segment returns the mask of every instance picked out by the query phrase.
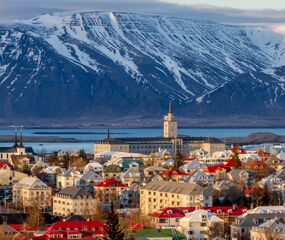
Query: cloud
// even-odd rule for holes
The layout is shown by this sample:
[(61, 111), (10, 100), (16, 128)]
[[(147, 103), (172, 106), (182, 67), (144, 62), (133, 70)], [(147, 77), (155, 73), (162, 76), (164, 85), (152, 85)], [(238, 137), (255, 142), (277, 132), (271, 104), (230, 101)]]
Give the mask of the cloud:
[(24, 0), (0, 0), (0, 20), (4, 20), (25, 19), (32, 18), (40, 14), (58, 11), (109, 11), (132, 12), (140, 13), (161, 14), (169, 16), (180, 17), (202, 20), (206, 20), (225, 23), (233, 23), (231, 24), (244, 23), (285, 23), (285, 10), (244, 10), (232, 8), (225, 8), (206, 5), (187, 5), (176, 4), (159, 0), (79, 0)]

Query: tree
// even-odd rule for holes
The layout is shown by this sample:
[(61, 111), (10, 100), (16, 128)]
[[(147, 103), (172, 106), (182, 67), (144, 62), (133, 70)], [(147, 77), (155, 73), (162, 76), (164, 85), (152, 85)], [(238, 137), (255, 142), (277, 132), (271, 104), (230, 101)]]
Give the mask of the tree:
[(30, 176), (32, 174), (31, 171), (30, 167), (26, 164), (24, 166), (23, 164), (22, 172)]
[(107, 213), (106, 217), (106, 221), (105, 225), (106, 225), (105, 229), (104, 240), (120, 240), (124, 239), (124, 233), (121, 229), (120, 223), (119, 220), (119, 216), (115, 211), (113, 202), (111, 202), (111, 205), (109, 210)]
[(83, 160), (86, 162), (88, 162), (87, 155), (84, 149), (80, 149), (79, 151), (79, 155), (78, 156)]
[(41, 210), (41, 208), (38, 202), (36, 201), (34, 201), (30, 208), (29, 206), (28, 212), (28, 216), (26, 220), (27, 224), (32, 227), (40, 227), (44, 225), (44, 219), (43, 214)]
[(174, 166), (175, 168), (179, 168), (184, 164), (183, 157), (182, 153), (178, 151), (175, 156), (174, 161)]
[(239, 155), (241, 150), (239, 146), (236, 146), (232, 148), (232, 152), (233, 152), (232, 156), (234, 160), (234, 168), (240, 169), (241, 167), (241, 162), (239, 158)]

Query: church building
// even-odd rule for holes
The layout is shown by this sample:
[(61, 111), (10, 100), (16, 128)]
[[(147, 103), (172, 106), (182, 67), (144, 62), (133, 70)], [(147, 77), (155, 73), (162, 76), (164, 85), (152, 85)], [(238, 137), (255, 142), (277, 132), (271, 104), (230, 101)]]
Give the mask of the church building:
[(34, 156), (35, 154), (32, 147), (25, 147), (23, 143), (23, 139), (22, 132), (20, 133), (20, 137), (18, 141), (18, 139), (17, 132), (15, 132), (14, 142), (13, 146), (9, 147), (0, 147), (0, 161), (7, 161), (12, 162), (12, 158), (16, 156)]
[(225, 144), (220, 140), (215, 138), (201, 137), (193, 137), (185, 135), (178, 135), (178, 125), (172, 111), (172, 105), (170, 101), (169, 106), (169, 110), (167, 114), (164, 118), (163, 131), (163, 137), (128, 137), (122, 138), (118, 137), (111, 137), (109, 133), (105, 139), (98, 141), (94, 144), (94, 154), (102, 152), (112, 151), (117, 152), (125, 152), (136, 153), (149, 154), (152, 152), (156, 152), (160, 149), (166, 149), (173, 154), (179, 151), (187, 155), (191, 151), (202, 148), (206, 151), (211, 155), (215, 152), (225, 150)]

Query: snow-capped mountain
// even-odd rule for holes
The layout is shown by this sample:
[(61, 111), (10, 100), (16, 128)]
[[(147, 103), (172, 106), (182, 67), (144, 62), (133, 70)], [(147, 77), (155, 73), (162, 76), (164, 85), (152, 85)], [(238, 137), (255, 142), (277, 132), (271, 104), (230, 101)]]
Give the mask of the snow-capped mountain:
[(209, 96), (230, 83), (238, 75), (247, 76), (247, 80), (251, 82), (250, 72), (259, 72), (285, 65), (285, 47), (283, 35), (262, 27), (234, 26), (162, 16), (106, 12), (91, 12), (87, 13), (62, 13), (42, 15), (31, 20), (0, 25), (0, 116), (11, 117), (43, 117), (106, 116), (112, 114), (112, 116), (135, 115), (147, 115), (164, 111), (169, 98), (173, 100), (177, 106), (187, 112), (192, 105), (207, 106), (205, 99)]
[(213, 116), (238, 115), (257, 116), (273, 116), (277, 117), (284, 116), (285, 110), (285, 66), (261, 71), (246, 73), (237, 76), (234, 80), (227, 82), (220, 87), (209, 93), (199, 98), (196, 103), (192, 106), (199, 114), (203, 115), (207, 113)]

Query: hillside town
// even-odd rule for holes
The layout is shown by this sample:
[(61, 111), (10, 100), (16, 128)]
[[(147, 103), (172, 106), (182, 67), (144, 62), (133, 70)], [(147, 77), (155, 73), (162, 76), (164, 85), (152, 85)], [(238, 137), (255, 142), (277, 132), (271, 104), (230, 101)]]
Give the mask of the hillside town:
[(285, 144), (252, 145), (248, 146), (228, 145), (219, 139), (211, 137), (195, 137), (178, 134), (178, 125), (170, 102), (168, 112), (164, 118), (162, 136), (152, 137), (116, 137), (108, 130), (105, 138), (94, 143), (94, 155), (81, 150), (60, 150), (50, 153), (37, 153), (25, 144), (23, 133), (15, 132), (14, 145), (9, 147), (0, 147), (0, 239), (41, 240), (94, 240), (105, 239), (116, 240), (120, 239), (153, 240), (178, 240), (187, 239), (196, 240), (217, 239), (256, 240), (285, 239)]

